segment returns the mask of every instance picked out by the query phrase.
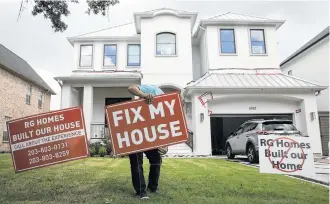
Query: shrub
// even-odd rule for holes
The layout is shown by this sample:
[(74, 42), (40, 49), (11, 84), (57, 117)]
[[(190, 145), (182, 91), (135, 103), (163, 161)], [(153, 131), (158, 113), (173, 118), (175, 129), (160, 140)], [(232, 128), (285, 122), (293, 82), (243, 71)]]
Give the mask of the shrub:
[(109, 140), (105, 139), (104, 138), (103, 143), (106, 149), (107, 153), (107, 155), (110, 155), (112, 151), (111, 142)]
[(103, 157), (107, 154), (107, 151), (105, 147), (103, 146), (102, 147), (101, 146), (99, 150), (99, 154), (102, 158)]
[(90, 156), (93, 157), (96, 153), (95, 147), (89, 147)]
[(101, 142), (97, 142), (93, 143), (89, 142), (89, 148), (90, 148), (94, 147), (95, 149), (95, 155), (99, 154), (99, 150), (103, 145), (102, 146)]

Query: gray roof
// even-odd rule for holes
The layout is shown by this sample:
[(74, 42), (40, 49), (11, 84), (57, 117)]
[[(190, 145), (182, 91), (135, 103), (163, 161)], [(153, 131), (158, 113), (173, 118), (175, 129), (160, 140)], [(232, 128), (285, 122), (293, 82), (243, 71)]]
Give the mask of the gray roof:
[(51, 92), (51, 94), (55, 95), (56, 94), (49, 86), (36, 72), (27, 62), (5, 47), (1, 44), (0, 45), (0, 67), (5, 69), (20, 77), (37, 85), (41, 88)]
[(285, 59), (280, 65), (281, 66), (282, 66), (296, 57), (307, 50), (312, 47), (319, 42), (328, 36), (329, 36), (329, 26), (328, 26), (317, 35), (305, 44), (295, 52)]
[(231, 89), (284, 89), (304, 89), (323, 90), (328, 87), (323, 86), (310, 82), (290, 76), (282, 74), (244, 74), (222, 73), (208, 73), (202, 77), (195, 82), (187, 86), (188, 89), (212, 88)]
[(250, 20), (269, 21), (273, 21), (273, 19), (266, 18), (254, 16), (243, 14), (236, 13), (232, 12), (227, 12), (229, 13), (226, 13), (209, 18), (209, 19), (226, 20), (245, 20), (249, 21)]

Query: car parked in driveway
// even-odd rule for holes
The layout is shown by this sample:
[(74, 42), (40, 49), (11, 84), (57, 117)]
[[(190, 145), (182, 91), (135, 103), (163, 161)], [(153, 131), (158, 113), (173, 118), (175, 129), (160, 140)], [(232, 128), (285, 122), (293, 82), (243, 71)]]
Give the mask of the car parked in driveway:
[(296, 129), (291, 120), (281, 119), (263, 120), (265, 119), (255, 119), (253, 120), (249, 120), (240, 125), (235, 132), (230, 133), (225, 145), (227, 157), (232, 160), (236, 155), (246, 155), (250, 163), (256, 163), (259, 161), (258, 142), (258, 135), (264, 135), (273, 134), (293, 136), (302, 136), (300, 131)]

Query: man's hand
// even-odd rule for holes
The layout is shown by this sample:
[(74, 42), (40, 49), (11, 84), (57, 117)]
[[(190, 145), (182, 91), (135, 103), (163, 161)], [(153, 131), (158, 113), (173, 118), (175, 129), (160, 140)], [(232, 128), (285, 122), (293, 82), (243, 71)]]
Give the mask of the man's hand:
[(151, 94), (144, 94), (140, 96), (142, 97), (140, 98), (142, 98), (146, 99), (146, 103), (148, 104), (152, 104), (154, 99), (153, 95)]
[(128, 87), (128, 91), (133, 94), (133, 95), (138, 96), (141, 98), (146, 99), (146, 103), (148, 104), (152, 104), (153, 103), (153, 99), (154, 99), (153, 95), (144, 93), (136, 86), (138, 85), (132, 85)]

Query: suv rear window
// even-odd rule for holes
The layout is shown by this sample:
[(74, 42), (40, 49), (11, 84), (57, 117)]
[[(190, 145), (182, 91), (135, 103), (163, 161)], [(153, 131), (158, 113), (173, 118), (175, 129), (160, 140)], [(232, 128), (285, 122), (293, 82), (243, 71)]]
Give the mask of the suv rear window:
[(263, 130), (266, 131), (296, 131), (296, 129), (294, 125), (289, 121), (270, 121), (268, 122), (264, 122), (263, 125)]

